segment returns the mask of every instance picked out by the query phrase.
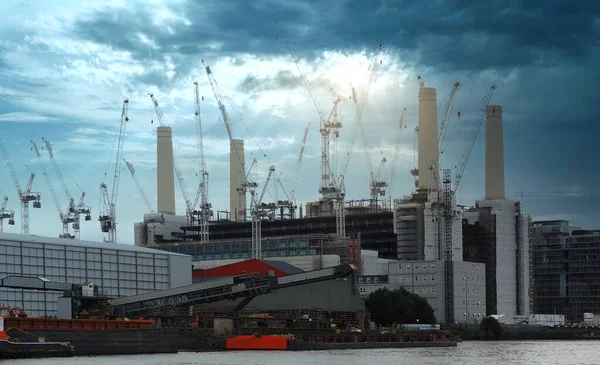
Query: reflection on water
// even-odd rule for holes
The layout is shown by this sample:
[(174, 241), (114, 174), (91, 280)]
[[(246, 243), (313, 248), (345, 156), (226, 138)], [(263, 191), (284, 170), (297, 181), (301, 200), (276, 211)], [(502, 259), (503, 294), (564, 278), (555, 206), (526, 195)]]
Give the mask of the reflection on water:
[(100, 365), (104, 364), (117, 365), (284, 365), (312, 364), (317, 365), (397, 365), (401, 364), (420, 365), (459, 365), (493, 365), (497, 364), (508, 365), (516, 364), (529, 365), (564, 365), (568, 364), (587, 365), (600, 365), (600, 342), (590, 340), (588, 341), (539, 341), (517, 342), (460, 342), (457, 348), (402, 349), (352, 350), (305, 352), (264, 352), (260, 351), (216, 353), (186, 353), (155, 355), (86, 357), (77, 357), (65, 359), (11, 360), (10, 365), (85, 365), (89, 364)]

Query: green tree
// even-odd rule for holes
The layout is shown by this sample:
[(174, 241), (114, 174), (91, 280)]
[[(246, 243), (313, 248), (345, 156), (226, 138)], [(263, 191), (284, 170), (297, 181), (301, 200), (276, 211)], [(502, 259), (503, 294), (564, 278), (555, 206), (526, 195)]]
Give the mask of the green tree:
[(493, 317), (489, 316), (482, 319), (480, 326), (480, 328), (484, 333), (486, 340), (491, 338), (495, 339), (499, 339), (501, 335), (503, 330), (501, 325), (497, 319)]
[(367, 308), (371, 315), (371, 319), (378, 324), (387, 326), (393, 323), (401, 324), (410, 323), (421, 323), (430, 324), (436, 321), (433, 310), (426, 299), (410, 292), (403, 288), (391, 291), (386, 288), (383, 288), (371, 293), (365, 302)]

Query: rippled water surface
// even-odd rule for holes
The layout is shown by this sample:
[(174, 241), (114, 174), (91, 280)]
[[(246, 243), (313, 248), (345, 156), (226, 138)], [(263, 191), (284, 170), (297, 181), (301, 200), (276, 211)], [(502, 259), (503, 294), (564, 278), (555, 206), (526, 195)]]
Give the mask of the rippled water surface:
[(82, 365), (86, 364), (135, 365), (286, 365), (304, 364), (327, 365), (361, 365), (365, 364), (382, 365), (397, 365), (401, 364), (422, 365), (437, 364), (452, 365), (456, 364), (467, 365), (521, 364), (534, 365), (540, 364), (549, 365), (596, 365), (600, 364), (600, 341), (529, 341), (525, 342), (460, 342), (457, 348), (350, 350), (307, 352), (262, 352), (190, 353), (126, 356), (78, 357), (64, 359), (12, 360), (5, 362), (14, 365), (28, 364), (45, 365)]

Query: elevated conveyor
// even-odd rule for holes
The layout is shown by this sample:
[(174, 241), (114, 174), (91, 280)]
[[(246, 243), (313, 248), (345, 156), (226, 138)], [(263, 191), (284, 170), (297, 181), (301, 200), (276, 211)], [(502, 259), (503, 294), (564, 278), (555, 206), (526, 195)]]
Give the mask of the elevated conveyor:
[(281, 277), (258, 277), (249, 275), (221, 278), (181, 287), (116, 299), (112, 301), (115, 314), (122, 314), (138, 312), (167, 307), (172, 308), (219, 301), (225, 299), (233, 299), (253, 297), (281, 288), (305, 284), (311, 282), (330, 280), (349, 276), (354, 270), (349, 264)]

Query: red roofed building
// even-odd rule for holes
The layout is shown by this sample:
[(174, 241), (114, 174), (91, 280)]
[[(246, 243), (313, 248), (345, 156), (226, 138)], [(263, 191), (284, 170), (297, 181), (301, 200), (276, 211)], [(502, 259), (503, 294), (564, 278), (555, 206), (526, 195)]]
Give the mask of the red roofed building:
[(281, 261), (275, 261), (252, 259), (203, 270), (194, 270), (192, 273), (193, 280), (196, 281), (201, 278), (229, 277), (250, 274), (262, 276), (267, 276), (272, 275), (276, 277), (285, 276), (302, 272), (302, 271), (294, 266)]

